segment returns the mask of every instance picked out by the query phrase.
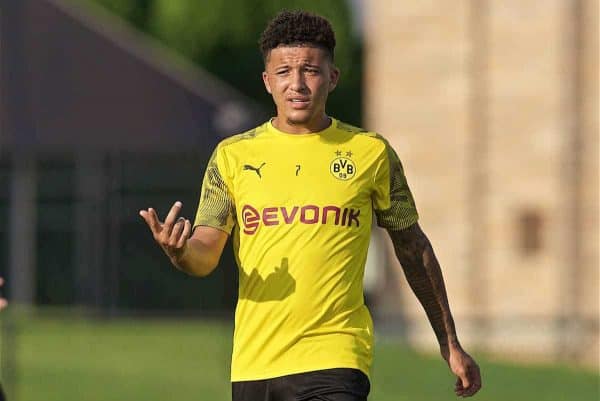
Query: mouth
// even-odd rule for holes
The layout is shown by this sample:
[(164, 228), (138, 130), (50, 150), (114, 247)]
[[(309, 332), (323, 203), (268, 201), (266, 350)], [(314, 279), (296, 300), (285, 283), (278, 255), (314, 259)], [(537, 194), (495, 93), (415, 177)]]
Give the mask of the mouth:
[(308, 107), (311, 101), (307, 98), (289, 98), (287, 101), (291, 104), (292, 108), (297, 109), (303, 109)]

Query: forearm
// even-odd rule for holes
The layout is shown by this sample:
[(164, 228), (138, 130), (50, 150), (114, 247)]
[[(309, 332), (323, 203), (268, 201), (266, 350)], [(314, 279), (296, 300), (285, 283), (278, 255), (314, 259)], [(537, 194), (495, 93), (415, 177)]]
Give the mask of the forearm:
[(407, 229), (400, 231), (388, 231), (394, 245), (395, 252), (405, 273), (408, 283), (425, 310), (428, 318), (441, 347), (459, 345), (453, 320), (449, 306), (445, 287), (442, 272), (430, 242), (419, 226), (415, 224)]
[(206, 276), (212, 272), (216, 267), (220, 258), (220, 253), (213, 247), (207, 245), (198, 239), (190, 238), (187, 241), (180, 255), (170, 257), (172, 264), (178, 269), (190, 275), (202, 277)]

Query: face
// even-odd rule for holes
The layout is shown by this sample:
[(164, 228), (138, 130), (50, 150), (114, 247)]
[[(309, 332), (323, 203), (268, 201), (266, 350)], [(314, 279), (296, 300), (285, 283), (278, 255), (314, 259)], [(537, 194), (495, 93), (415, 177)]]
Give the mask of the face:
[(266, 89), (272, 96), (277, 109), (277, 116), (274, 122), (277, 128), (286, 132), (295, 133), (315, 132), (324, 129), (329, 122), (325, 113), (325, 108), (328, 95), (336, 86), (339, 76), (339, 71), (331, 62), (326, 51), (320, 48), (305, 46), (281, 46), (271, 50), (263, 74), (263, 79)]

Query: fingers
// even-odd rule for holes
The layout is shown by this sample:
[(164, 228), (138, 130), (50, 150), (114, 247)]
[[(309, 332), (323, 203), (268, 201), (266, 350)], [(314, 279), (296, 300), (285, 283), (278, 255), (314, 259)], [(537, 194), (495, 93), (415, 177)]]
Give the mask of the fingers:
[(462, 396), (464, 392), (464, 386), (463, 388), (461, 377), (457, 378), (455, 385), (455, 394), (458, 396)]
[(156, 239), (160, 233), (162, 229), (161, 224), (155, 211), (153, 208), (150, 208), (146, 210), (141, 210), (139, 213), (141, 217), (145, 220), (152, 232)]
[(180, 201), (176, 201), (170, 210), (166, 217), (164, 222), (163, 227), (166, 232), (165, 234), (169, 237), (171, 233), (174, 225), (177, 219), (177, 217), (182, 208), (182, 204)]
[(456, 384), (455, 385), (455, 392), (457, 396), (462, 396), (462, 397), (466, 396), (466, 392), (470, 385), (470, 383), (468, 379), (465, 370), (465, 372), (463, 372), (459, 373)]
[(151, 208), (139, 212), (140, 216), (144, 219), (152, 231), (155, 239), (167, 254), (170, 257), (176, 256), (181, 253), (190, 235), (192, 229), (190, 221), (178, 216), (182, 208), (182, 203), (178, 200), (172, 206), (163, 223), (161, 223), (155, 210)]
[(182, 217), (180, 217), (173, 226), (172, 232), (170, 237), (168, 241), (168, 245), (164, 248), (168, 255), (172, 258), (179, 259), (184, 253), (187, 239), (191, 230), (191, 223), (187, 220)]
[[(165, 223), (161, 223), (156, 212), (153, 208), (149, 208), (146, 210), (142, 210), (139, 212), (140, 216), (144, 219), (156, 237), (160, 234), (163, 234), (163, 240), (167, 240), (170, 236), (173, 226), (182, 207), (182, 203), (180, 201), (176, 201), (170, 210), (164, 222)], [(160, 239), (156, 238), (158, 240)]]
[(481, 389), (482, 385), (481, 377), (479, 368), (477, 364), (473, 364), (470, 368), (468, 372), (469, 375), (470, 385), (465, 391), (463, 396), (466, 397), (474, 395), (476, 393)]
[(176, 222), (173, 226), (171, 234), (169, 238), (168, 245), (171, 248), (177, 248), (178, 246), (179, 240), (183, 231), (185, 225), (185, 221), (186, 221), (183, 217), (179, 217)]
[(455, 395), (463, 397), (469, 397), (475, 394), (480, 390), (482, 385), (480, 371), (478, 365), (473, 361), (473, 365), (468, 365), (464, 371), (459, 374), (455, 386)]
[(465, 389), (469, 388), (471, 384), (470, 380), (468, 376), (468, 372), (465, 372), (460, 378), (462, 383), (462, 387)]
[(460, 347), (455, 347), (450, 349), (449, 356), (447, 360), (450, 368), (457, 378), (455, 385), (455, 395), (463, 397), (468, 397), (473, 395), (479, 391), (481, 387), (481, 376), (479, 367), (473, 358)]
[(186, 219), (184, 224), (184, 228), (182, 233), (178, 241), (177, 246), (178, 248), (182, 248), (184, 247), (187, 240), (190, 236), (192, 229), (192, 225), (190, 221)]

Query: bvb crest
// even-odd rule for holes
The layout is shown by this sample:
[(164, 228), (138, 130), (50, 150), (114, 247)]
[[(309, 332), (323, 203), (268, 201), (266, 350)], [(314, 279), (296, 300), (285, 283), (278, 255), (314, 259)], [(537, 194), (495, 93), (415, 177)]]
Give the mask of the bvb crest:
[(356, 166), (352, 160), (349, 157), (352, 153), (348, 152), (346, 154), (348, 157), (344, 157), (338, 156), (331, 162), (330, 167), (330, 171), (333, 176), (338, 179), (343, 181), (349, 180), (355, 176), (356, 172)]

